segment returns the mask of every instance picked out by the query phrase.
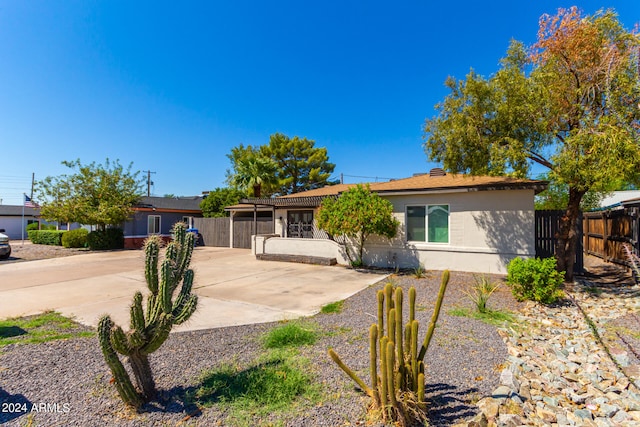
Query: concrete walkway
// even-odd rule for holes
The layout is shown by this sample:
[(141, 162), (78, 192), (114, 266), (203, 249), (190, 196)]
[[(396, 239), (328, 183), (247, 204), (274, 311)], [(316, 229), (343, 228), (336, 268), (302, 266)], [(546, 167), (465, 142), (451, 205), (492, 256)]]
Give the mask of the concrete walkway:
[[(275, 321), (313, 315), (325, 304), (344, 299), (382, 279), (382, 275), (361, 273), (338, 266), (328, 267), (256, 260), (248, 250), (204, 247), (197, 247), (191, 265), (195, 272), (194, 291), (199, 295), (199, 307), (188, 323), (174, 329), (179, 331), (203, 329)], [(147, 289), (144, 280), (144, 253), (140, 251), (119, 251), (87, 254), (36, 261), (0, 264), (0, 319), (35, 314), (48, 310), (55, 310), (84, 324), (96, 326), (101, 315), (107, 313), (126, 330), (129, 323), (129, 308), (135, 291), (140, 289), (145, 296)]]

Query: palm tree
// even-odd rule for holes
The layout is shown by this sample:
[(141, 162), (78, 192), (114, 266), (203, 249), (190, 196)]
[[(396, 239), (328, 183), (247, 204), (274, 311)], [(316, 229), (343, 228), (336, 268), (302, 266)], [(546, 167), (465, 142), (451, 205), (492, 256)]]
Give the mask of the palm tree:
[(248, 192), (252, 189), (253, 197), (259, 198), (261, 195), (261, 190), (263, 185), (277, 184), (276, 172), (278, 168), (276, 163), (271, 159), (254, 154), (240, 159), (235, 163), (235, 172), (231, 177), (230, 181), (231, 185), (237, 188)]

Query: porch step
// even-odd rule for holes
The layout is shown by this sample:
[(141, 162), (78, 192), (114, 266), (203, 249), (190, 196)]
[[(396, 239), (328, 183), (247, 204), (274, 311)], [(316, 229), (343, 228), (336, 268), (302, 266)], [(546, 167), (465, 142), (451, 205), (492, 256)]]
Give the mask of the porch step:
[(281, 254), (257, 254), (256, 257), (258, 260), (271, 261), (275, 261), (292, 262), (309, 264), (329, 266), (338, 264), (336, 258), (323, 257), (313, 256), (297, 255)]

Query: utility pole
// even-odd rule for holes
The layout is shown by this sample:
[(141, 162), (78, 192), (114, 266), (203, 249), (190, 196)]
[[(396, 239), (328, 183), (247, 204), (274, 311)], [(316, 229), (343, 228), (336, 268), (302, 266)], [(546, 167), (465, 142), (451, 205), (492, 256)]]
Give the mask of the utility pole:
[(153, 172), (148, 170), (149, 171), (142, 171), (147, 173), (147, 197), (151, 196), (150, 195), (150, 186), (154, 184), (151, 180), (151, 174), (155, 174), (157, 172)]
[(33, 196), (35, 181), (35, 174), (36, 173), (32, 172), (32, 178), (31, 187), (30, 198), (33, 202)]

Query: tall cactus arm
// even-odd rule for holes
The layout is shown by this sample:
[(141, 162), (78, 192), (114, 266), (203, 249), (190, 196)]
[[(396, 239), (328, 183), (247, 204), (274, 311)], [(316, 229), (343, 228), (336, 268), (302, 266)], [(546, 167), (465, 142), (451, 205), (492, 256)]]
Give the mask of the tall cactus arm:
[(417, 345), (418, 341), (418, 335), (419, 323), (417, 320), (413, 320), (410, 327), (411, 329), (410, 337), (411, 342), (410, 347), (411, 367), (412, 373), (412, 387), (415, 387), (417, 380), (419, 372), (418, 357), (418, 349)]
[(175, 263), (176, 261), (178, 250), (178, 243), (174, 240), (167, 245), (167, 248), (165, 254), (165, 259), (168, 259)]
[(136, 292), (134, 296), (133, 303), (130, 309), (130, 329), (142, 331), (145, 327), (145, 321), (144, 312), (142, 307), (142, 303), (143, 297), (141, 292)]
[(399, 366), (399, 372), (404, 375), (404, 368), (403, 325), (402, 321), (403, 315), (402, 304), (403, 306), (403, 293), (402, 288), (399, 287), (396, 289), (395, 296), (396, 321), (395, 324), (396, 328), (395, 337), (396, 343), (397, 359)]
[(380, 401), (378, 381), (377, 368), (377, 353), (378, 333), (378, 329), (376, 324), (372, 324), (370, 328), (370, 332), (369, 336), (370, 340), (370, 378), (373, 398), (376, 405), (380, 408)]
[(99, 343), (105, 360), (111, 371), (114, 378), (117, 391), (120, 396), (125, 403), (138, 409), (143, 403), (142, 398), (135, 389), (124, 367), (120, 361), (115, 351), (111, 345), (110, 337), (111, 333), (112, 323), (109, 316), (103, 316), (100, 320), (98, 326), (98, 333)]
[(143, 345), (144, 346), (147, 341), (144, 331), (134, 330), (132, 330), (127, 333), (128, 340), (132, 348), (136, 349), (140, 349)]
[(328, 352), (329, 355), (340, 368), (353, 380), (354, 380), (363, 391), (370, 396), (373, 397), (373, 393), (372, 389), (365, 384), (351, 369), (344, 364), (337, 354), (333, 349), (329, 349)]
[(180, 281), (185, 273), (190, 263), (192, 256), (194, 246), (195, 242), (195, 237), (194, 233), (187, 233), (186, 237), (184, 238), (184, 242), (181, 242), (181, 245), (176, 267), (176, 283)]
[(149, 290), (155, 295), (158, 291), (158, 270), (159, 248), (160, 246), (159, 237), (155, 236), (151, 236), (145, 243), (145, 277)]
[(392, 308), (389, 312), (388, 318), (387, 333), (389, 340), (395, 344), (396, 340), (396, 309)]
[(173, 307), (174, 316), (175, 314), (176, 308), (182, 305), (190, 298), (191, 294), (192, 286), (193, 284), (194, 274), (193, 270), (190, 269), (185, 272), (182, 286), (174, 302)]
[(143, 354), (149, 354), (155, 351), (165, 342), (168, 337), (172, 327), (173, 323), (173, 316), (170, 314), (161, 313), (158, 324), (153, 330), (150, 334), (150, 339), (148, 343), (139, 350)]
[(175, 307), (173, 312), (174, 320), (174, 324), (179, 325), (183, 323), (188, 320), (197, 308), (198, 296), (193, 293), (186, 302), (180, 306)]
[(381, 339), (384, 334), (384, 301), (385, 295), (383, 290), (377, 290), (377, 309), (378, 331), (378, 339)]
[(158, 300), (157, 303), (161, 309), (165, 313), (171, 313), (172, 309), (172, 290), (173, 286), (172, 283), (174, 279), (172, 265), (171, 261), (165, 259), (162, 264), (161, 271), (161, 276), (159, 288)]
[(123, 355), (129, 356), (133, 350), (126, 335), (120, 326), (112, 325), (110, 333), (110, 338), (111, 344), (114, 350)]
[(409, 290), (409, 323), (411, 323), (415, 318), (416, 293), (416, 289), (412, 286)]
[(436, 305), (434, 309), (427, 333), (426, 335), (417, 360), (423, 360), (430, 343), (437, 321), (439, 316), (447, 285), (449, 281), (450, 274), (448, 270), (445, 270), (442, 275), (441, 284), (438, 295)]

